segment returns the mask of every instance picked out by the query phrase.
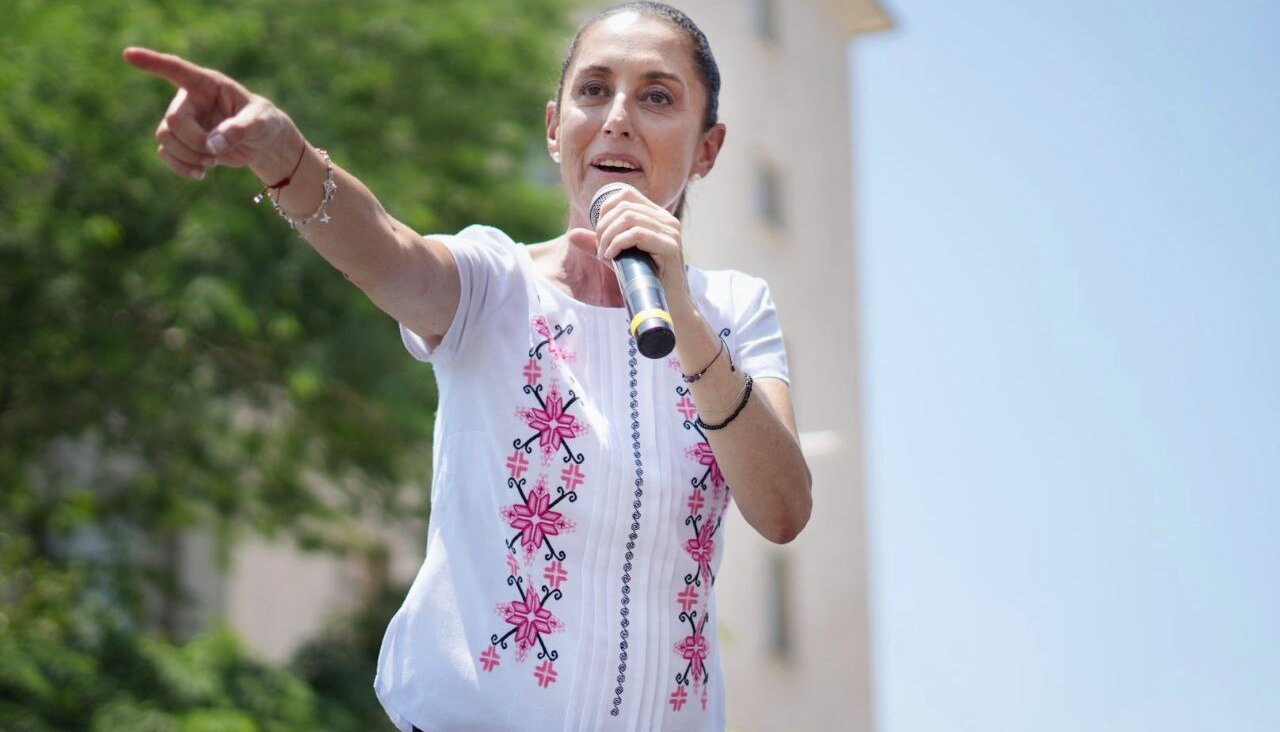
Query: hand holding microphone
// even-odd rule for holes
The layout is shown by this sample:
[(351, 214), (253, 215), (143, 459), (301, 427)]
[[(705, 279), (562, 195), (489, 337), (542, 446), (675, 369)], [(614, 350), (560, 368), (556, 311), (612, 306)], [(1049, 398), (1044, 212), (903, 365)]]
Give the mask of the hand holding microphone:
[[(675, 335), (663, 284), (657, 274), (657, 268), (650, 254), (635, 246), (628, 246), (628, 241), (647, 230), (634, 226), (614, 236), (610, 249), (624, 248), (612, 259), (629, 319), (629, 330), (641, 354), (652, 359), (662, 358), (669, 354), (675, 346)], [(598, 227), (605, 202), (632, 187), (624, 183), (614, 182), (601, 187), (593, 196), (589, 214), (592, 227)], [(612, 218), (610, 229), (635, 223), (645, 217), (644, 212), (632, 209)], [(678, 230), (673, 232), (662, 221), (654, 221), (654, 225), (662, 234), (678, 236)]]

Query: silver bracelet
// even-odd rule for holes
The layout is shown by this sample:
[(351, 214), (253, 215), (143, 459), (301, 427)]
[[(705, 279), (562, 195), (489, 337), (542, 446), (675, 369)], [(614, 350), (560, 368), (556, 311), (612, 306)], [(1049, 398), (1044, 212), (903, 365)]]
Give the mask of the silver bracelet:
[(296, 219), (291, 217), (282, 210), (279, 204), (279, 192), (275, 191), (269, 198), (278, 214), (287, 221), (293, 230), (297, 231), (303, 226), (313, 223), (327, 224), (331, 219), (327, 211), (327, 207), (334, 199), (337, 187), (334, 178), (334, 167), (329, 155), (325, 150), (317, 148), (317, 152), (323, 159), (326, 165), (326, 177), (323, 183), (324, 197), (315, 211), (304, 219)]

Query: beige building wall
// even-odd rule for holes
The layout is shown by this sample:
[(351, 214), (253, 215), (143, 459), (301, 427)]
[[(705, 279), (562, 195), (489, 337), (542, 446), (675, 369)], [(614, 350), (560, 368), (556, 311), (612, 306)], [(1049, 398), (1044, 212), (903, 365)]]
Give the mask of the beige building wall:
[(330, 620), (358, 609), (367, 601), (377, 573), (385, 571), (392, 581), (407, 586), (419, 570), (425, 549), (426, 520), (422, 517), (409, 517), (395, 526), (366, 524), (363, 528), (365, 534), (387, 543), (387, 566), (374, 568), (366, 559), (356, 557), (340, 560), (326, 554), (300, 552), (289, 543), (269, 542), (256, 538), (244, 541), (235, 548), (229, 572), (223, 579), (218, 599), (222, 616), (232, 625), (256, 654), (272, 662), (281, 663), (288, 661), (300, 646), (317, 635)]
[[(797, 541), (780, 548), (761, 538), (734, 512), (727, 530), (728, 548), (717, 587), (730, 728), (738, 732), (831, 731), (869, 732), (872, 727), (865, 515), (858, 334), (848, 62), (848, 45), (857, 33), (886, 28), (889, 20), (875, 0), (684, 0), (676, 2), (706, 31), (723, 71), (721, 115), (728, 128), (726, 147), (713, 173), (691, 191), (686, 242), (690, 263), (706, 268), (732, 267), (765, 277), (770, 283), (788, 342), (796, 410), (814, 480), (814, 516)], [(332, 614), (353, 607), (365, 593), (362, 568), (327, 559), (303, 556), (283, 547), (254, 542), (238, 549), (220, 601), (228, 619), (267, 659), (284, 660)], [(415, 522), (403, 526), (391, 556), (391, 575), (404, 583), (412, 579), (421, 560), (423, 524)]]
[(706, 31), (722, 70), (721, 116), (727, 127), (727, 142), (715, 169), (691, 194), (686, 241), (689, 262), (705, 268), (737, 268), (768, 279), (787, 340), (797, 418), (814, 480), (814, 512), (808, 527), (794, 543), (779, 547), (764, 540), (735, 512), (727, 528), (727, 548), (717, 592), (730, 729), (740, 732), (833, 731), (868, 732), (872, 727), (863, 456), (859, 369), (848, 50), (855, 33), (888, 27), (888, 17), (876, 3), (829, 0), (681, 0), (672, 3), (684, 9)]

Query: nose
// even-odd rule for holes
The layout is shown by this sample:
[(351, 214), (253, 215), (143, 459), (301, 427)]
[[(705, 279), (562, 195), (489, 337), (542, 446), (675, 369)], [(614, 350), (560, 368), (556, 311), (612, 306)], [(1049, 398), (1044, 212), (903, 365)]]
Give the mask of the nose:
[(631, 138), (632, 134), (627, 107), (627, 96), (620, 93), (615, 95), (603, 127), (604, 134), (609, 137)]

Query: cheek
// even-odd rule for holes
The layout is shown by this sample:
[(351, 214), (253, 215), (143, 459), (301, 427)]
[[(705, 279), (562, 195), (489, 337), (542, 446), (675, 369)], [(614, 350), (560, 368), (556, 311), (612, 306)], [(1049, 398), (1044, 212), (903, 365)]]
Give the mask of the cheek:
[(566, 146), (574, 150), (579, 151), (586, 147), (590, 142), (594, 134), (589, 118), (580, 109), (570, 109), (562, 119), (560, 130), (562, 147)]
[(674, 177), (683, 177), (687, 169), (695, 163), (698, 149), (696, 140), (690, 140), (686, 129), (673, 130), (662, 139), (662, 155), (664, 172)]

